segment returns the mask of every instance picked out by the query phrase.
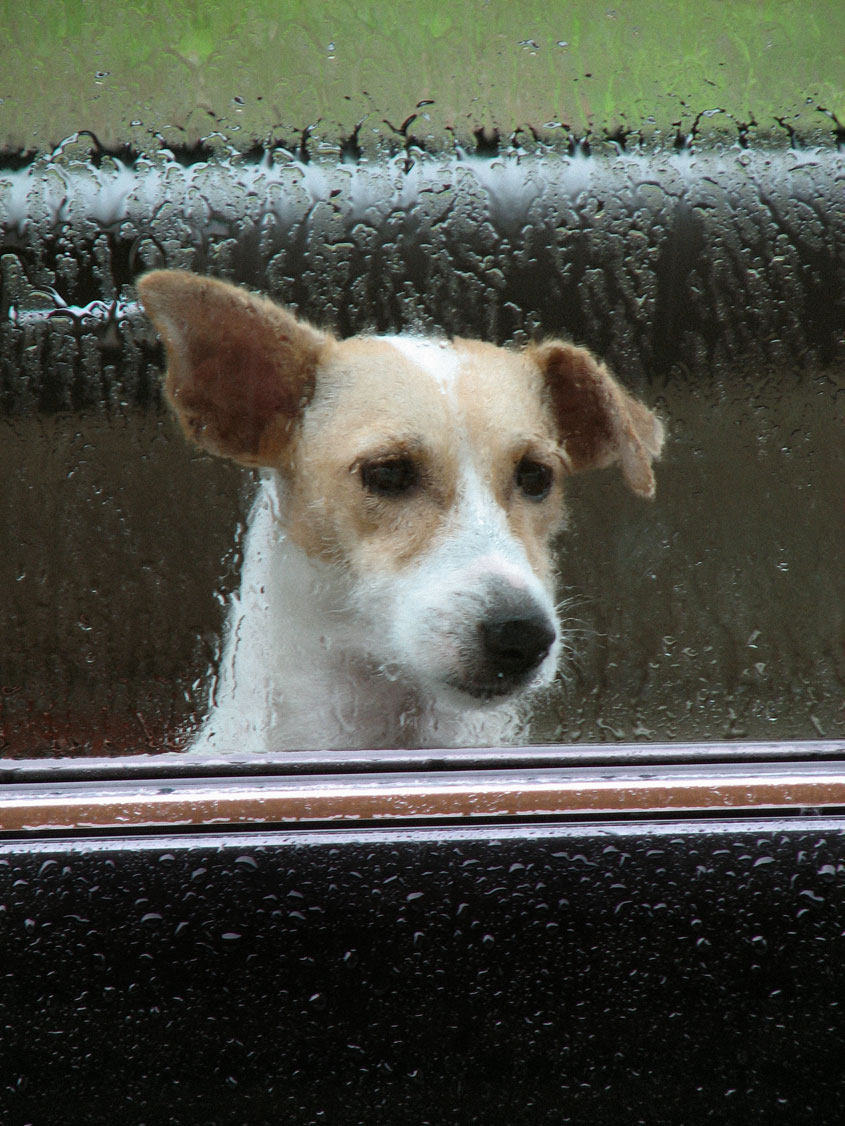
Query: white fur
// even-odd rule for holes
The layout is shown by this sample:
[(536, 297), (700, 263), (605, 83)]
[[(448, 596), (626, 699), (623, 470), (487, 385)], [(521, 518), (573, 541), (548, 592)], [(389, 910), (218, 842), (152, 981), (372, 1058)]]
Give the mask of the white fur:
[[(209, 717), (189, 748), (197, 752), (267, 751), (291, 749), (493, 745), (516, 739), (520, 726), (520, 704), (513, 700), (477, 705), (455, 690), (435, 685), (441, 668), (451, 657), (449, 625), (483, 612), (483, 579), (499, 576), (516, 589), (530, 591), (554, 622), (553, 600), (528, 567), (517, 544), (503, 532), (493, 512), (474, 528), (472, 514), (486, 508), (478, 496), (468, 500), (462, 531), (401, 576), (383, 574), (362, 590), (351, 590), (343, 572), (310, 557), (286, 537), (280, 517), (284, 505), (279, 474), (265, 472), (249, 518), (239, 594), (233, 599), (227, 622), (223, 656), (211, 694)], [(538, 688), (554, 678), (560, 646), (559, 635), (534, 680)]]
[(384, 342), (399, 350), (404, 356), (428, 374), (448, 396), (452, 394), (460, 367), (459, 358), (453, 346), (446, 340), (433, 341), (415, 336), (387, 336), (382, 338)]

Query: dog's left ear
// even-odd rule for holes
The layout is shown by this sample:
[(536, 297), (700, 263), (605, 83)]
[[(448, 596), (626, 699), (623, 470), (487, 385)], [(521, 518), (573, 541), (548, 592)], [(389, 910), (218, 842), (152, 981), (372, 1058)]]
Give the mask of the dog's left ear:
[(186, 434), (208, 451), (250, 466), (277, 465), (314, 390), (315, 373), (322, 357), (334, 340), (270, 300), (217, 280), (178, 270), (159, 270), (142, 277), (136, 286), (144, 308), (165, 342), (168, 366), (165, 389)]
[(570, 466), (575, 471), (605, 467), (619, 462), (626, 483), (638, 495), (651, 499), (656, 487), (651, 464), (660, 454), (664, 438), (664, 427), (659, 418), (622, 388), (601, 362), (585, 349), (564, 342), (552, 341), (529, 349), (529, 356), (540, 368)]

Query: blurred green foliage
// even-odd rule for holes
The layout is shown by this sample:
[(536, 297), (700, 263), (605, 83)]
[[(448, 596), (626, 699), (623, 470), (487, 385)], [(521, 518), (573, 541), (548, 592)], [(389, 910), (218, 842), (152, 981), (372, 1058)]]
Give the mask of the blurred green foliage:
[(760, 134), (834, 135), (837, 122), (845, 123), (844, 0), (674, 0), (621, 0), (617, 5), (578, 0), (254, 0), (237, 5), (225, 0), (38, 0), (28, 4), (0, 0), (0, 148), (46, 149), (77, 129), (90, 129), (106, 144), (192, 143), (215, 133), (238, 148), (292, 136), (310, 126), (328, 143), (360, 126), (361, 145), (399, 135), (404, 121), (419, 114), (407, 130), (434, 148), (482, 129), (510, 135), (518, 129), (531, 130), (548, 140), (631, 131), (660, 142), (695, 129), (731, 135), (748, 127)]

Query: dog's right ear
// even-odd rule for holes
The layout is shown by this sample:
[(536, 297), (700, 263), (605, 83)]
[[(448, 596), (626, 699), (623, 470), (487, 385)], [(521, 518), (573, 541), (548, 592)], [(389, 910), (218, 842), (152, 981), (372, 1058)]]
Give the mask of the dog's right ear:
[(600, 468), (618, 463), (629, 487), (639, 496), (651, 499), (656, 491), (652, 464), (660, 455), (664, 440), (664, 426), (656, 415), (622, 388), (603, 364), (585, 349), (562, 341), (551, 341), (528, 349), (528, 354), (540, 368), (570, 467), (574, 471)]
[(313, 394), (316, 367), (333, 338), (319, 331), (271, 301), (220, 281), (177, 270), (160, 270), (142, 277), (137, 286), (142, 305), (165, 342), (167, 356), (166, 392), (186, 433), (204, 449), (250, 466), (278, 465), (296, 422)]

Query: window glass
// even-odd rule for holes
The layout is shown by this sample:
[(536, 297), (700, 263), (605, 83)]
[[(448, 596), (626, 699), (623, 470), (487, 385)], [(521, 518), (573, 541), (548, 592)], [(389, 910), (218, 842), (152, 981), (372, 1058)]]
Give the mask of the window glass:
[(137, 303), (136, 278), (163, 265), (213, 275), (259, 289), (343, 337), (360, 331), (435, 330), (513, 345), (559, 335), (591, 347), (668, 425), (653, 504), (634, 500), (615, 471), (579, 476), (567, 484), (569, 521), (556, 554), (568, 641), (562, 677), (520, 738), (571, 743), (841, 738), (845, 730), (845, 477), (841, 195), (843, 96), (838, 47), (842, 5), (815, 3), (798, 19), (793, 5), (707, 4), (668, 24), (652, 3), (605, 10), (578, 3), (552, 19), (547, 5), (252, 5), (246, 17), (213, 4), (189, 15), (154, 3), (136, 4), (118, 29), (91, 5), (63, 4), (53, 25), (21, 7), (1, 17), (19, 49), (1, 81), (0, 156), (0, 753), (6, 756), (130, 754), (180, 748), (206, 711), (221, 650), (224, 613), (237, 585), (255, 473), (205, 455), (186, 443), (161, 395), (162, 348)]

